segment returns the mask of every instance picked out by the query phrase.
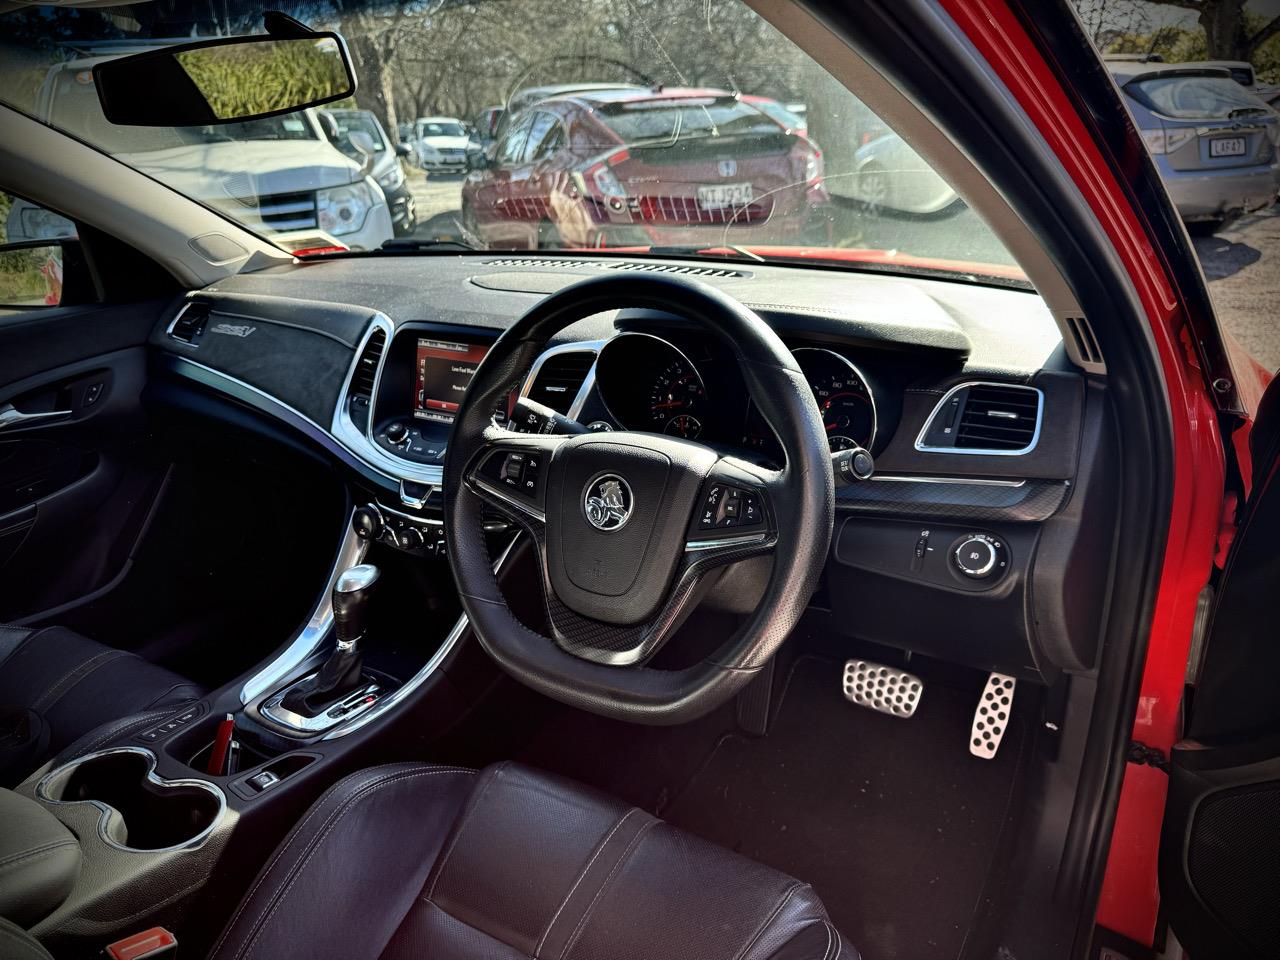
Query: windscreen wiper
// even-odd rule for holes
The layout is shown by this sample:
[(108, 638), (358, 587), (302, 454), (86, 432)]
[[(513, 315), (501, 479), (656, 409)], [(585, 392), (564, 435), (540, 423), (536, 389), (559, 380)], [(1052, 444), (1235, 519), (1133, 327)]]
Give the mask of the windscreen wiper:
[(458, 251), (475, 251), (480, 249), (460, 240), (452, 239), (436, 239), (406, 237), (390, 239), (384, 242), (379, 249), (385, 251), (392, 252), (437, 250), (443, 252), (451, 250)]
[(723, 251), (732, 251), (741, 257), (757, 262), (763, 263), (767, 262), (766, 258), (740, 245), (724, 243), (695, 244), (652, 246), (647, 250), (648, 254), (656, 256), (687, 256), (716, 257), (734, 259), (730, 254)]

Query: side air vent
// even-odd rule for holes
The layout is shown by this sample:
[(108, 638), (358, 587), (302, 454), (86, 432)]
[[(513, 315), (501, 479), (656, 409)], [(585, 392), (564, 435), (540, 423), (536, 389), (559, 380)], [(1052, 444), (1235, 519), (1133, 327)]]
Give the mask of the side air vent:
[(935, 408), (916, 443), (918, 451), (994, 455), (1016, 455), (1028, 453), (1038, 441), (1043, 410), (1043, 394), (1036, 388), (1009, 384), (970, 383), (951, 389)]
[(562, 414), (568, 414), (571, 406), (595, 360), (595, 353), (587, 351), (565, 351), (545, 355), (532, 371), (531, 380), (527, 394), (528, 398), (552, 408)]
[(171, 338), (193, 346), (197, 345), (203, 334), (211, 309), (209, 304), (201, 301), (191, 301), (182, 307), (168, 328), (168, 334)]
[(1082, 316), (1070, 316), (1065, 318), (1070, 330), (1079, 362), (1086, 365), (1104, 366), (1105, 361), (1099, 344), (1088, 320)]
[(483, 261), (485, 266), (518, 267), (531, 267), (580, 270), (585, 269), (637, 272), (659, 273), (710, 278), (750, 278), (752, 273), (730, 268), (642, 261), (626, 261), (520, 257), (508, 257)]
[(379, 326), (373, 330), (360, 353), (353, 372), (348, 394), (349, 412), (354, 422), (363, 430), (366, 426), (379, 364), (386, 345), (386, 332)]

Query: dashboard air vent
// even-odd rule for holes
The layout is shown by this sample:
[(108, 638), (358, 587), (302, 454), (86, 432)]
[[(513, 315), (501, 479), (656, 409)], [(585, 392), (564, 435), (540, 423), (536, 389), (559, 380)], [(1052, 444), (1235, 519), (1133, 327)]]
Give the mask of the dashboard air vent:
[(568, 351), (548, 355), (534, 372), (527, 398), (552, 408), (561, 414), (567, 414), (595, 359), (595, 353), (586, 351)]
[(362, 430), (366, 427), (379, 363), (386, 345), (386, 332), (379, 326), (370, 335), (358, 357), (351, 381), (348, 398), (349, 412), (353, 420)]
[(752, 275), (746, 272), (720, 267), (697, 266), (682, 264), (670, 264), (655, 262), (637, 262), (623, 261), (614, 263), (606, 263), (602, 265), (605, 269), (638, 272), (662, 273), (679, 275), (716, 278), (745, 278)]
[(713, 278), (750, 278), (753, 274), (732, 268), (642, 261), (569, 259), (540, 257), (508, 257), (482, 261), (487, 266), (516, 267), (536, 267), (571, 270), (594, 269), (601, 270), (658, 273)]
[(508, 257), (482, 261), (485, 266), (518, 267), (550, 267), (568, 269), (597, 268), (601, 266), (599, 261), (591, 260), (538, 257)]
[(1035, 389), (1010, 385), (976, 384), (969, 387), (960, 415), (955, 437), (955, 448), (966, 449), (1018, 452), (1028, 449), (1036, 438), (1040, 408), (1040, 395)]
[(193, 346), (198, 343), (204, 332), (211, 308), (209, 304), (201, 301), (191, 301), (182, 308), (171, 324), (168, 333), (171, 338)]

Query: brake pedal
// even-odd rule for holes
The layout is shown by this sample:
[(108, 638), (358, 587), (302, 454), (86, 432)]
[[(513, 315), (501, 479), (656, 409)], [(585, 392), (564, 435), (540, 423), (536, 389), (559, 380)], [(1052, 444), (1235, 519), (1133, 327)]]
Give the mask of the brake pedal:
[(853, 703), (896, 717), (909, 718), (914, 714), (923, 693), (923, 684), (918, 677), (905, 671), (877, 663), (860, 660), (851, 660), (845, 663), (842, 685), (844, 696)]
[(993, 759), (1007, 728), (1017, 681), (1013, 677), (993, 672), (989, 676), (974, 713), (969, 749), (972, 755), (985, 759)]

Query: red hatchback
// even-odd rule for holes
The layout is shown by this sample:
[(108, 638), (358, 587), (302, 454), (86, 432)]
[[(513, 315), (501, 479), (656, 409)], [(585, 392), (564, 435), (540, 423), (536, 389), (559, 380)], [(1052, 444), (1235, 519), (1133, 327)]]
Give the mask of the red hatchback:
[(487, 156), (475, 158), (462, 192), (463, 223), (472, 238), (489, 247), (532, 248), (821, 241), (826, 237), (828, 196), (823, 185), (821, 153), (811, 141), (790, 132), (753, 106), (722, 90), (677, 88), (658, 91), (637, 87), (621, 87), (546, 98), (517, 117)]

